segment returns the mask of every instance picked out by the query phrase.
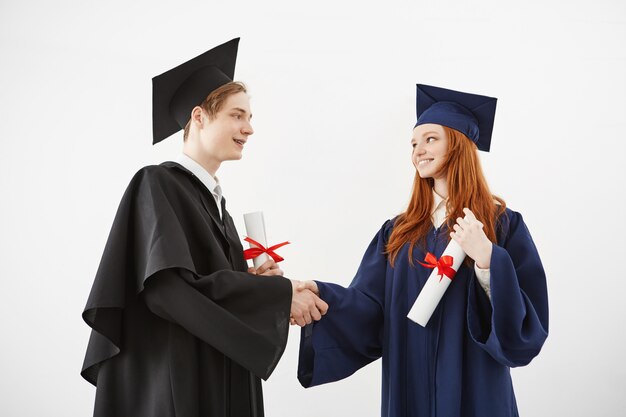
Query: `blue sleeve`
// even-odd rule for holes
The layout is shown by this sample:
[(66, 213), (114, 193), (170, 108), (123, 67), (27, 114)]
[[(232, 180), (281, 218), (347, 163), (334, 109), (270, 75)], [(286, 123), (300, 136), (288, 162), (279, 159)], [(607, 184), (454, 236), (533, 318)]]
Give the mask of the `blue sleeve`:
[(468, 324), (470, 335), (475, 342), (501, 364), (511, 367), (526, 365), (539, 353), (548, 334), (548, 303), (545, 273), (538, 253), (529, 231), (519, 213), (508, 210), (504, 236), (499, 242), (502, 246), (494, 244), (491, 259), (491, 303), (473, 276), (471, 280), (468, 296)]
[(387, 258), (384, 254), (386, 242), (385, 236), (389, 220), (374, 238), (367, 249), (354, 279), (348, 288), (331, 283), (317, 282), (320, 292), (320, 297), (329, 304), (329, 310), (321, 320), (302, 328), (298, 372), (298, 379), (305, 388), (339, 380), (348, 377), (359, 369), (380, 357), (382, 353), (382, 344), (385, 278)]

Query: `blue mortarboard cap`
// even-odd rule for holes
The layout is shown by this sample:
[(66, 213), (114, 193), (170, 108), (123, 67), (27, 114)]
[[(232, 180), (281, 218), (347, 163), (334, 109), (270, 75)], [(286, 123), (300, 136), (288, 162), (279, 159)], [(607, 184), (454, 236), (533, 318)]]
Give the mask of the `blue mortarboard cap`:
[(191, 110), (202, 103), (211, 92), (233, 80), (237, 54), (239, 38), (235, 38), (208, 51), (152, 79), (153, 83), (153, 145), (184, 128), (190, 117)]
[(490, 148), (491, 138), (494, 122), (497, 99), (490, 97), (456, 91), (427, 85), (417, 84), (416, 104), (417, 120), (415, 126), (430, 123), (442, 125), (456, 130), (464, 134), (477, 145), (478, 149), (488, 152)]

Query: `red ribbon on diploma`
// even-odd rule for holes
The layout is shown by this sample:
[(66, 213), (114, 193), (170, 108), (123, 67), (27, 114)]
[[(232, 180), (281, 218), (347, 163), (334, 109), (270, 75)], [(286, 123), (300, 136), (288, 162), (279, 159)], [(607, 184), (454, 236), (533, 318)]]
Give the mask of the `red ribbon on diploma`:
[(425, 258), (426, 263), (418, 262), (424, 267), (432, 269), (437, 268), (438, 270), (438, 274), (440, 277), (440, 283), (444, 275), (451, 280), (455, 277), (456, 271), (452, 268), (453, 262), (453, 257), (448, 255), (443, 256), (438, 260), (432, 253), (428, 252)]
[(273, 251), (275, 250), (290, 243), (291, 242), (286, 241), (272, 246), (268, 248), (266, 248), (262, 245), (249, 237), (247, 237), (243, 240), (258, 247), (252, 247), (248, 249), (244, 250), (244, 256), (245, 260), (253, 259), (260, 255), (264, 253), (268, 254), (276, 262), (280, 262), (285, 259), (280, 256)]

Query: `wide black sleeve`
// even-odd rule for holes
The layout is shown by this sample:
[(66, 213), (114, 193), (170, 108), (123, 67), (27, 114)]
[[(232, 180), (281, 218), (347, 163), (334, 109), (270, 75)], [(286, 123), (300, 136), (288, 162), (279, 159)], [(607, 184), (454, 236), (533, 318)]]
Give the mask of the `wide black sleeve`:
[(207, 276), (197, 277), (189, 271), (178, 269), (169, 269), (158, 272), (147, 281), (143, 294), (146, 304), (151, 311), (162, 318), (179, 325), (192, 334), (263, 379), (267, 379), (277, 364), (284, 350), (288, 333), (291, 284), (289, 280), (281, 277), (254, 276), (246, 273), (226, 270), (216, 272)]
[[(141, 297), (150, 302), (151, 309), (161, 316), (179, 324), (259, 376), (267, 379), (286, 345), (292, 291), (290, 281), (283, 278), (263, 278), (234, 270), (230, 256), (224, 249), (226, 240), (214, 228), (211, 219), (197, 197), (197, 191), (183, 172), (162, 166), (152, 166), (141, 169), (131, 181), (121, 201), (82, 317), (92, 330), (81, 373), (84, 378), (96, 386), (101, 364), (120, 353), (123, 348), (123, 323), (125, 310)], [(152, 287), (147, 293), (146, 286)]]

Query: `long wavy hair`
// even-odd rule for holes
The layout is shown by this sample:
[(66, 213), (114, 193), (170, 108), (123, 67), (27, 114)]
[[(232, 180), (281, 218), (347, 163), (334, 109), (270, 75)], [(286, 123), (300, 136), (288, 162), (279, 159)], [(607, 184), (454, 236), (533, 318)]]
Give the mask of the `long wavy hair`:
[[(464, 217), (463, 208), (467, 207), (474, 213), (477, 219), (483, 223), (485, 234), (492, 242), (496, 243), (496, 221), (505, 210), (506, 206), (505, 201), (491, 193), (483, 173), (477, 153), (477, 147), (468, 137), (456, 130), (442, 126), (449, 140), (448, 151), (442, 169), (446, 174), (448, 197), (446, 205), (447, 216), (446, 223), (448, 230), (452, 230), (457, 218)], [(431, 212), (434, 201), (432, 193), (434, 182), (433, 178), (421, 178), (416, 170), (411, 198), (407, 209), (397, 217), (393, 229), (386, 247), (386, 252), (392, 267), (401, 248), (408, 242), (410, 243), (408, 254), (410, 264), (414, 265), (412, 255), (415, 244), (422, 248), (426, 248), (426, 237), (432, 225)]]

